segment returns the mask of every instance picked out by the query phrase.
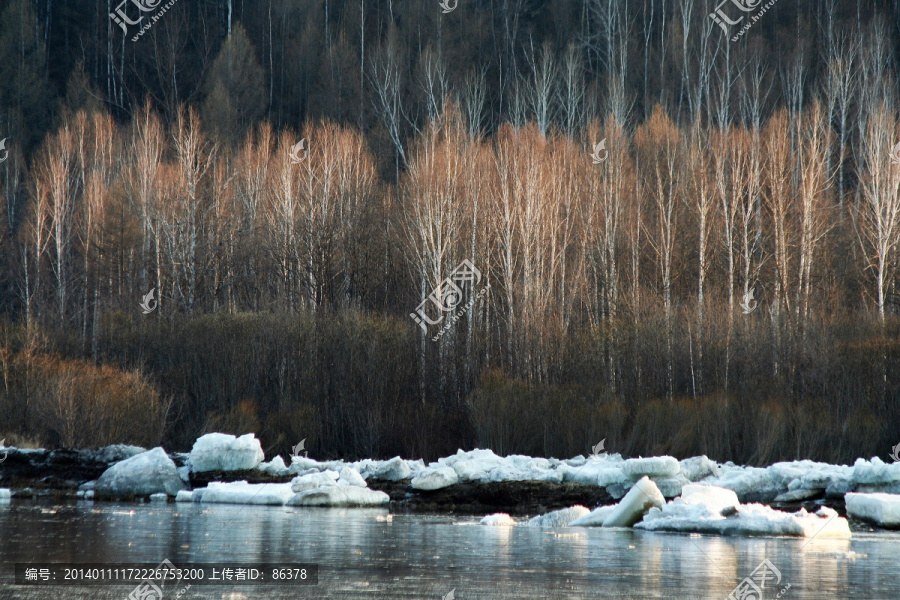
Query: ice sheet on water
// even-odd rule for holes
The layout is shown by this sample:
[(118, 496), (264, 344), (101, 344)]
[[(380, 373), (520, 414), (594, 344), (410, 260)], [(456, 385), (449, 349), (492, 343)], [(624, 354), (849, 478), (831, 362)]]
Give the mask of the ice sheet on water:
[[(203, 490), (199, 501), (206, 503), (220, 503), (258, 505), (283, 505), (295, 495), (289, 483), (276, 483), (250, 484), (246, 481), (224, 483), (220, 482), (212, 482)], [(200, 491), (196, 489), (194, 496)]]
[(570, 526), (572, 522), (587, 516), (591, 511), (587, 508), (580, 505), (553, 511), (533, 518), (521, 524), (521, 526), (532, 527), (565, 527)]
[(640, 523), (635, 524), (635, 528), (644, 530), (718, 534), (723, 535), (758, 535), (836, 538), (849, 538), (851, 534), (847, 521), (830, 508), (823, 507), (813, 515), (802, 509), (796, 513), (786, 513), (758, 504), (741, 505), (736, 512), (726, 517), (703, 503), (691, 504), (678, 497), (661, 508), (652, 508)]
[(313, 506), (346, 507), (379, 506), (387, 503), (391, 500), (386, 493), (370, 489), (366, 487), (333, 485), (306, 490), (298, 493), (288, 500), (287, 505), (292, 506)]
[(600, 527), (609, 515), (616, 509), (617, 505), (611, 505), (607, 506), (601, 506), (595, 509), (586, 515), (569, 523), (569, 527)]

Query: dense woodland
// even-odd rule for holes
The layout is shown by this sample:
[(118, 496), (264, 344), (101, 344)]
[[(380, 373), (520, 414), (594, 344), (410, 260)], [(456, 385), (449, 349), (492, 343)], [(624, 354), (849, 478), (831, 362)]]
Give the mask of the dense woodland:
[[(434, 0), (180, 0), (135, 43), (109, 18), (112, 2), (7, 0), (0, 7), (0, 132), (9, 154), (0, 165), (0, 432), (8, 444), (95, 446), (119, 442), (184, 449), (203, 431), (257, 432), (268, 452), (283, 452), (304, 437), (313, 456), (433, 457), (469, 447), (559, 457), (587, 452), (597, 440), (626, 455), (664, 453), (757, 463), (798, 458), (838, 461), (887, 454), (900, 439), (900, 292), (900, 112), (900, 1), (780, 0), (736, 43), (708, 16), (715, 4), (693, 0), (463, 0), (448, 14)], [(466, 259), (483, 277), (464, 287), (464, 301), (487, 289), (437, 342), (409, 316)], [(159, 306), (146, 315), (139, 304), (153, 289)]]

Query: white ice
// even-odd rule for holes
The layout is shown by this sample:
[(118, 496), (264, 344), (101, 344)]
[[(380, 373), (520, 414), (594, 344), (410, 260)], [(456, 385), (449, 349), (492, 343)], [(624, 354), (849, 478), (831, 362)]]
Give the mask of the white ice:
[(370, 489), (366, 487), (334, 485), (307, 490), (296, 494), (286, 503), (291, 506), (317, 506), (340, 507), (377, 506), (388, 503), (390, 499), (386, 493)]
[(640, 521), (643, 515), (653, 507), (661, 507), (665, 504), (665, 500), (659, 489), (646, 475), (638, 481), (634, 485), (604, 520), (603, 527), (629, 527)]
[(156, 494), (151, 494), (149, 498), (151, 502), (160, 502), (164, 503), (167, 502), (169, 496), (165, 493), (154, 493)]
[(327, 470), (322, 472), (315, 472), (302, 475), (295, 477), (291, 482), (291, 489), (296, 493), (324, 486), (335, 485), (340, 476), (337, 471)]
[(543, 515), (537, 516), (521, 524), (521, 526), (536, 527), (566, 527), (571, 525), (573, 521), (586, 517), (591, 511), (587, 508), (580, 505), (550, 512)]
[(397, 456), (380, 464), (372, 476), (377, 479), (391, 481), (398, 481), (410, 478), (412, 471), (409, 465), (401, 457)]
[(517, 522), (506, 513), (493, 513), (495, 514), (488, 515), (481, 519), (480, 524), (491, 526), (514, 526)]
[(680, 469), (679, 463), (674, 457), (668, 456), (663, 456), (659, 457), (639, 458), (625, 460), (622, 466), (623, 472), (632, 479), (637, 480), (644, 476), (652, 478), (668, 478), (673, 477), (679, 473)]
[(264, 454), (259, 441), (254, 434), (250, 433), (237, 437), (229, 434), (217, 433), (211, 433), (202, 436), (195, 441), (189, 457), (191, 469), (195, 472), (246, 470), (256, 468), (264, 459)]
[(192, 495), (193, 497), (193, 492), (189, 490), (182, 490), (177, 493), (175, 500), (176, 503), (187, 502), (192, 502), (193, 500)]
[(361, 474), (351, 467), (343, 467), (340, 471), (338, 480), (337, 481), (338, 485), (348, 486), (367, 487), (367, 482), (361, 475)]
[(847, 538), (851, 536), (847, 520), (838, 516), (834, 510), (824, 507), (812, 515), (803, 509), (792, 514), (776, 510), (760, 504), (741, 505), (733, 515), (725, 517), (705, 503), (690, 504), (678, 497), (661, 508), (652, 508), (640, 523), (634, 524), (636, 529), (728, 535), (758, 535), (839, 538)]
[(695, 482), (699, 481), (709, 476), (718, 476), (719, 471), (717, 463), (709, 459), (705, 454), (701, 456), (693, 457), (679, 461), (680, 469), (680, 474), (690, 481)]
[(411, 486), (416, 489), (429, 491), (440, 489), (454, 485), (459, 481), (458, 475), (453, 468), (439, 465), (427, 468), (419, 473), (411, 482)]
[(257, 467), (259, 470), (275, 476), (283, 476), (289, 474), (290, 470), (286, 465), (283, 459), (280, 455), (276, 455), (272, 460), (268, 462), (260, 463)]
[[(207, 503), (217, 503), (263, 505), (283, 505), (295, 495), (289, 483), (276, 483), (250, 484), (245, 481), (223, 483), (219, 482), (212, 482), (201, 492), (200, 501)], [(198, 490), (193, 495), (196, 499)]]
[(184, 482), (179, 475), (175, 464), (160, 446), (117, 463), (106, 470), (97, 481), (96, 490), (99, 494), (115, 496), (137, 495), (141, 496), (159, 493), (175, 494), (186, 487)]
[(617, 505), (611, 505), (607, 506), (601, 506), (595, 509), (586, 515), (569, 523), (569, 527), (600, 527), (609, 515), (616, 510)]
[(848, 514), (858, 519), (874, 523), (886, 528), (900, 528), (900, 495), (881, 493), (848, 493), (845, 498)]

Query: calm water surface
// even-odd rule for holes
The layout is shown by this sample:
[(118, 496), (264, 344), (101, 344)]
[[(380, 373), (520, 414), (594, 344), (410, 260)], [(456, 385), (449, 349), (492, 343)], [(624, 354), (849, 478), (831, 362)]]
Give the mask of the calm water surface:
[[(318, 586), (191, 586), (178, 600), (395, 599), (411, 598), (439, 600), (454, 588), (456, 600), (605, 599), (723, 599), (766, 558), (781, 571), (781, 584), (767, 586), (761, 600), (773, 599), (790, 584), (780, 597), (785, 600), (900, 600), (900, 533), (854, 532), (853, 540), (800, 540), (785, 538), (727, 538), (639, 532), (630, 530), (504, 528), (480, 526), (474, 518), (396, 514), (385, 523), (386, 510), (354, 509), (313, 509), (232, 505), (89, 503), (58, 505), (18, 501), (0, 507), (0, 597), (30, 600), (125, 600), (133, 586), (93, 587), (13, 587), (13, 564), (35, 562), (155, 563), (167, 558), (174, 563), (315, 563), (320, 566)], [(177, 588), (164, 597), (172, 600)]]

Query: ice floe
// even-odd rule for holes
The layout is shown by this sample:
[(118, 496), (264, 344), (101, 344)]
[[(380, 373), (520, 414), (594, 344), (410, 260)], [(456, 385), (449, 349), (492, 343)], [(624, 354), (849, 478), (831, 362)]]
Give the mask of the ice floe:
[(426, 491), (430, 491), (444, 488), (458, 483), (459, 477), (454, 469), (446, 466), (436, 465), (437, 466), (427, 468), (420, 472), (410, 483), (413, 488)]
[(97, 493), (110, 496), (125, 496), (132, 495), (143, 496), (159, 493), (175, 494), (186, 487), (184, 482), (178, 474), (175, 464), (160, 446), (153, 449), (133, 456), (115, 464), (106, 470), (97, 481), (96, 488)]
[(570, 526), (572, 522), (585, 517), (592, 512), (587, 508), (580, 505), (550, 512), (543, 515), (537, 516), (521, 524), (521, 526), (534, 527), (565, 527)]
[(679, 497), (660, 508), (651, 509), (641, 522), (635, 524), (635, 528), (644, 530), (718, 534), (723, 535), (755, 535), (839, 538), (849, 538), (851, 534), (847, 520), (838, 516), (834, 510), (823, 506), (814, 515), (801, 508), (797, 513), (782, 512), (760, 504), (744, 504), (735, 510), (726, 511), (727, 517), (704, 504), (689, 504)]
[(853, 467), (852, 477), (859, 492), (877, 492), (900, 493), (900, 462), (887, 464), (877, 457), (873, 457), (870, 462), (863, 459), (857, 459)]
[(380, 464), (373, 475), (376, 479), (391, 481), (398, 481), (410, 478), (412, 471), (409, 465), (401, 457), (397, 456)]
[(595, 509), (588, 514), (581, 517), (569, 523), (569, 527), (601, 527), (608, 516), (616, 509), (616, 505), (610, 505), (608, 506), (601, 506)]
[(882, 527), (894, 529), (900, 528), (900, 495), (883, 493), (847, 493), (846, 498), (846, 506), (848, 514), (854, 518), (876, 524)]
[(508, 514), (504, 513), (494, 513), (486, 516), (480, 520), (480, 524), (490, 526), (512, 526), (516, 525), (516, 521)]
[(286, 503), (290, 506), (312, 506), (345, 507), (379, 506), (387, 503), (391, 500), (386, 493), (363, 487), (346, 485), (331, 485), (303, 491), (295, 495)]
[(262, 505), (283, 505), (295, 495), (289, 483), (282, 484), (278, 483), (250, 484), (246, 481), (224, 482), (212, 482), (205, 488), (195, 490), (193, 496), (204, 503), (216, 503)]
[(250, 433), (237, 437), (229, 434), (217, 433), (211, 433), (202, 436), (196, 440), (190, 453), (189, 461), (193, 472), (246, 470), (256, 468), (264, 459), (264, 454), (259, 441), (254, 434)]
[(318, 488), (318, 487), (335, 485), (340, 476), (338, 472), (330, 470), (319, 472), (314, 472), (301, 475), (294, 478), (291, 482), (291, 489), (296, 493)]
[(630, 527), (640, 520), (647, 511), (654, 507), (662, 507), (665, 503), (665, 499), (655, 484), (645, 475), (633, 485), (630, 490), (607, 516), (603, 523), (603, 527)]
[(638, 458), (625, 460), (622, 466), (623, 473), (631, 478), (637, 480), (644, 476), (652, 478), (668, 478), (673, 477), (679, 473), (680, 469), (679, 463), (674, 457), (668, 456), (659, 456), (661, 457)]

